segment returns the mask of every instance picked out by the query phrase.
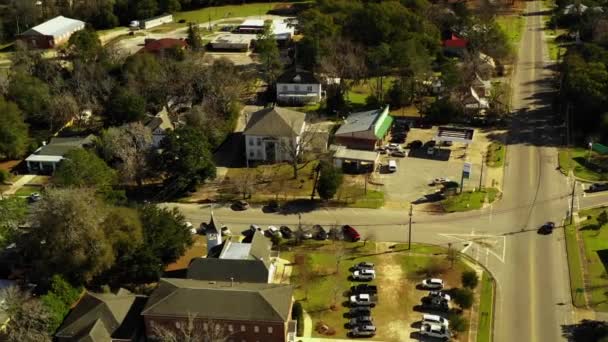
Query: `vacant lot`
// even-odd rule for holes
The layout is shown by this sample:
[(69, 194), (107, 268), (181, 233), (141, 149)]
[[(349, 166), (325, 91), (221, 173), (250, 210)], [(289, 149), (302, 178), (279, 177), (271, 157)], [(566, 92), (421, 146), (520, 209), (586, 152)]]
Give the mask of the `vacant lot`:
[[(281, 257), (295, 263), (291, 281), (296, 287), (295, 299), (301, 301), (305, 311), (310, 314), (314, 326), (321, 321), (335, 331), (334, 338), (345, 338), (348, 330), (344, 327), (347, 320), (344, 316), (347, 311), (348, 291), (351, 286), (360, 283), (348, 280), (350, 273), (349, 268), (360, 261), (368, 261), (376, 264), (377, 279), (372, 283), (378, 285), (378, 304), (371, 312), (378, 331), (376, 339), (386, 341), (408, 341), (419, 326), (415, 323), (421, 318), (421, 313), (413, 310), (427, 292), (416, 289), (416, 284), (428, 275), (439, 276), (445, 280), (448, 288), (460, 286), (460, 274), (468, 268), (459, 258), (452, 263), (447, 259), (447, 251), (440, 247), (424, 245), (413, 245), (412, 251), (408, 252), (405, 245), (391, 245), (387, 243), (361, 242), (356, 243), (340, 242), (315, 242), (292, 248), (287, 252), (281, 252)], [(457, 340), (465, 342), (468, 338), (468, 333), (461, 333)], [(470, 312), (466, 311), (462, 314), (469, 320)], [(313, 329), (313, 337), (322, 335)]]

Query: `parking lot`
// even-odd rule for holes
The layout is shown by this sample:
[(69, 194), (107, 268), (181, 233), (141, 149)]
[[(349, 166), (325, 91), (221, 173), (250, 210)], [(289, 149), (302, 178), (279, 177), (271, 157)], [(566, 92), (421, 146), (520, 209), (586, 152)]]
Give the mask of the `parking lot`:
[[(388, 205), (408, 207), (409, 203), (423, 196), (434, 192), (436, 188), (428, 185), (432, 179), (442, 177), (460, 183), (464, 161), (472, 162), (472, 173), (470, 178), (464, 180), (464, 190), (470, 190), (479, 186), (479, 181), (482, 158), (482, 152), (486, 151), (489, 141), (484, 133), (476, 130), (473, 142), (468, 146), (463, 143), (455, 143), (451, 146), (436, 146), (433, 155), (428, 155), (428, 142), (433, 140), (437, 132), (437, 127), (423, 129), (419, 128), (411, 128), (405, 142), (400, 145), (404, 148), (416, 140), (420, 141), (424, 146), (412, 149), (406, 149), (407, 157), (393, 157), (386, 154), (381, 155), (380, 163), (387, 165), (389, 160), (395, 160), (397, 164), (397, 172), (389, 173), (385, 171), (375, 175), (375, 179), (380, 183), (384, 184), (385, 193)], [(491, 177), (498, 178), (493, 175), (488, 176), (489, 169), (485, 167), (484, 174), (484, 186), (489, 186), (492, 181)]]

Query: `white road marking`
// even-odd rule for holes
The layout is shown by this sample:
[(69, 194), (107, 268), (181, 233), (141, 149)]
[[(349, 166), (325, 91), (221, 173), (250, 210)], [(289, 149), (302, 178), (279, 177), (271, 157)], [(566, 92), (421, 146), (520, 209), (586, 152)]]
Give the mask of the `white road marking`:
[(472, 243), (468, 243), (460, 252), (460, 253), (464, 253), (462, 254), (466, 253), (466, 251), (474, 244)]
[(578, 195), (576, 198), (576, 205), (577, 211), (580, 211), (580, 198)]
[[(503, 263), (505, 263), (506, 249), (506, 237), (502, 236), (482, 234), (462, 234), (438, 233), (438, 235), (448, 238), (453, 238), (465, 243), (469, 243), (469, 247), (470, 246), (475, 243), (478, 248), (484, 247), (485, 246), (481, 244), (476, 240), (483, 240), (484, 238), (493, 239), (497, 240), (497, 244), (499, 248), (502, 247), (502, 256), (497, 254), (495, 251), (488, 248), (488, 253), (494, 256)], [(465, 251), (469, 249), (466, 246), (463, 250)], [(487, 240), (485, 243), (488, 244)]]

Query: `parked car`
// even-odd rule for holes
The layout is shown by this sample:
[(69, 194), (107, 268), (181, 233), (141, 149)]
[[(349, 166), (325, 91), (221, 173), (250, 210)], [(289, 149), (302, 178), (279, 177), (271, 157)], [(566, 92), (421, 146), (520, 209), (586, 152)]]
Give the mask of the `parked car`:
[(443, 289), (444, 285), (444, 283), (442, 279), (436, 278), (427, 278), (422, 281), (421, 284), (422, 287), (428, 289), (439, 289), (437, 290)]
[(376, 330), (375, 326), (371, 325), (361, 325), (363, 326), (358, 326), (352, 329), (348, 334), (351, 337), (371, 337), (375, 335), (376, 331)]
[(445, 341), (450, 339), (451, 335), (446, 327), (441, 325), (424, 323), (421, 327), (419, 332), (421, 336), (426, 336), (441, 339)]
[(360, 325), (373, 324), (373, 319), (372, 317), (368, 315), (369, 316), (360, 316), (352, 318), (349, 320), (348, 325), (351, 327), (359, 326)]
[(233, 210), (242, 211), (249, 209), (249, 203), (243, 200), (237, 200), (239, 201), (235, 201), (232, 205), (232, 208)]
[(354, 307), (350, 309), (348, 313), (348, 317), (371, 316), (371, 309), (368, 307), (364, 307), (360, 306), (362, 307)]
[(445, 326), (447, 329), (449, 326), (449, 321), (445, 318), (438, 315), (427, 314), (423, 314), (422, 321), (423, 325), (424, 323), (431, 324), (435, 324)]
[(334, 240), (340, 240), (344, 239), (344, 235), (342, 231), (338, 228), (336, 227), (334, 227), (330, 229), (328, 235), (329, 239)]
[(35, 193), (31, 193), (27, 198), (28, 202), (31, 203), (37, 202), (41, 200), (41, 195), (37, 192), (33, 192)]
[(307, 230), (308, 231), (302, 231), (302, 236), (301, 234), (302, 239), (309, 240), (307, 239), (312, 239), (313, 237), (313, 236), (312, 232)]
[(360, 294), (356, 295), (352, 295), (349, 300), (350, 304), (356, 306), (364, 306), (375, 307), (376, 303), (375, 302), (370, 294)]
[(197, 234), (197, 232), (196, 228), (194, 228), (193, 224), (190, 222), (185, 222), (186, 229), (188, 229), (191, 234)]
[(313, 228), (314, 234), (314, 238), (317, 240), (326, 240), (328, 237), (327, 231), (320, 225), (314, 225)]
[(443, 184), (452, 181), (448, 178), (444, 177), (439, 177), (430, 181), (429, 184), (431, 186), (441, 185)]
[(360, 240), (360, 235), (355, 228), (349, 225), (344, 225), (342, 228), (342, 230), (346, 238), (348, 238), (350, 241), (355, 242)]
[(423, 142), (419, 140), (415, 140), (407, 144), (406, 148), (413, 149), (418, 149), (422, 147), (423, 146)]
[(431, 297), (436, 297), (444, 299), (448, 301), (452, 300), (451, 299), (451, 296), (448, 294), (441, 291), (430, 291), (428, 296)]
[(352, 278), (353, 280), (364, 281), (370, 281), (375, 279), (375, 271), (372, 269), (363, 269), (359, 270), (356, 270), (352, 272)]
[(267, 212), (278, 212), (280, 208), (279, 209), (279, 204), (276, 200), (272, 200), (265, 206), (264, 210)]
[(283, 238), (287, 239), (291, 239), (293, 236), (293, 231), (287, 226), (284, 225), (279, 228), (281, 234)]
[(396, 150), (391, 152), (391, 156), (396, 157), (406, 157), (406, 152), (401, 150)]
[(268, 228), (265, 232), (264, 230), (264, 235), (268, 237), (277, 236), (278, 236), (281, 234), (279, 228), (275, 227), (277, 226), (268, 226)]
[(428, 147), (427, 150), (427, 155), (434, 155), (435, 153), (435, 147)]
[(355, 268), (364, 269), (362, 268), (370, 269), (374, 269), (375, 266), (374, 263), (368, 262), (361, 262), (355, 265), (354, 264), (354, 269)]
[(400, 144), (396, 143), (390, 143), (387, 148), (391, 151), (400, 150)]
[(421, 300), (422, 305), (424, 308), (441, 311), (449, 311), (450, 306), (449, 305), (449, 301), (439, 297), (423, 297)]
[(553, 222), (546, 222), (546, 223), (542, 225), (539, 229), (539, 233), (544, 234), (551, 234), (553, 230), (555, 227), (555, 223)]
[(352, 294), (364, 293), (373, 294), (377, 294), (377, 286), (375, 285), (364, 284), (361, 284), (357, 285), (351, 286), (350, 290)]
[(376, 150), (378, 153), (383, 154), (387, 154), (387, 148), (383, 146), (382, 147), (378, 147)]
[(219, 229), (221, 230), (221, 235), (223, 236), (227, 236), (232, 235), (232, 232), (230, 230), (227, 226), (223, 226)]
[(608, 190), (608, 183), (595, 183), (591, 185), (590, 185), (586, 191), (589, 192), (596, 192)]

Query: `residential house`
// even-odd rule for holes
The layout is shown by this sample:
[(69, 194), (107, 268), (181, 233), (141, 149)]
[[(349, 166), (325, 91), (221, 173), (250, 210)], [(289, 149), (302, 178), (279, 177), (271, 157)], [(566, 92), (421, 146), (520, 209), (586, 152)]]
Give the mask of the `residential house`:
[(251, 114), (244, 131), (247, 162), (252, 161), (274, 162), (281, 161), (288, 161), (300, 153), (302, 135), (304, 134), (306, 126), (306, 114), (288, 109), (274, 106), (274, 107), (266, 108)]
[(85, 28), (85, 23), (82, 21), (61, 16), (58, 16), (17, 35), (17, 40), (24, 42), (29, 48), (46, 49), (53, 48), (68, 41), (72, 34)]
[(489, 103), (487, 98), (479, 96), (473, 87), (470, 87), (467, 96), (464, 98), (463, 103), (467, 111), (477, 112), (475, 114), (481, 114), (485, 112), (489, 107)]
[(160, 146), (160, 142), (164, 139), (168, 132), (174, 129), (174, 126), (171, 121), (168, 114), (167, 108), (163, 106), (163, 108), (157, 115), (153, 116), (147, 116), (144, 120), (144, 125), (152, 130), (153, 147), (157, 148)]
[(476, 71), (479, 75), (486, 79), (491, 77), (494, 75), (496, 68), (496, 64), (493, 58), (483, 53), (479, 52), (477, 58), (475, 65)]
[(239, 236), (232, 236), (225, 239), (221, 244), (217, 244), (218, 238), (221, 242), (221, 234), (213, 236), (208, 236), (208, 243), (216, 244), (215, 248), (210, 248), (206, 258), (196, 258), (192, 260), (188, 268), (187, 278), (192, 279), (210, 281), (232, 281), (255, 283), (270, 283), (273, 279), (276, 267), (274, 262), (271, 258), (271, 249), (272, 245), (271, 241), (259, 232), (255, 232), (250, 243), (244, 242), (239, 242)]
[(170, 49), (176, 49), (183, 50), (187, 47), (187, 43), (184, 39), (168, 38), (162, 38), (160, 39), (145, 39), (143, 48), (138, 52), (144, 52), (151, 53), (156, 55), (161, 54)]
[(205, 335), (205, 331), (218, 335), (224, 340), (232, 342), (278, 342), (291, 341), (295, 334), (295, 324), (290, 320), (293, 301), (293, 286), (285, 284), (251, 283), (232, 281), (225, 282), (217, 281), (204, 281), (188, 279), (162, 278), (158, 287), (151, 295), (142, 313), (144, 319), (147, 338), (153, 340), (161, 330), (169, 331), (177, 330), (192, 324), (195, 334)]
[(368, 150), (375, 150), (377, 146), (382, 145), (385, 138), (392, 124), (393, 119), (389, 114), (389, 106), (374, 110), (353, 113), (348, 116), (335, 134), (335, 144), (345, 146), (351, 149)]
[(446, 53), (459, 56), (463, 56), (466, 51), (468, 44), (468, 40), (460, 37), (456, 34), (452, 33), (449, 38), (443, 40), (442, 43), (443, 49)]
[(479, 74), (476, 73), (471, 85), (471, 86), (480, 97), (489, 97), (492, 89), (492, 85), (490, 80), (485, 80), (480, 77)]
[(43, 143), (43, 145), (25, 159), (27, 167), (29, 173), (41, 173), (46, 174), (54, 172), (57, 166), (64, 158), (65, 154), (74, 149), (92, 146), (94, 138), (94, 135), (90, 135), (85, 137), (53, 137), (48, 144)]
[(116, 342), (139, 341), (144, 336), (143, 321), (140, 314), (145, 305), (147, 297), (134, 294), (121, 288), (116, 294), (110, 293), (100, 293), (86, 292), (80, 299), (65, 319), (55, 335), (58, 342), (70, 342), (101, 341)]
[(276, 95), (278, 103), (288, 105), (302, 105), (319, 102), (322, 98), (322, 85), (318, 78), (311, 72), (295, 69), (294, 70), (288, 71), (279, 76), (276, 83)]

